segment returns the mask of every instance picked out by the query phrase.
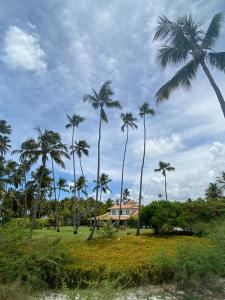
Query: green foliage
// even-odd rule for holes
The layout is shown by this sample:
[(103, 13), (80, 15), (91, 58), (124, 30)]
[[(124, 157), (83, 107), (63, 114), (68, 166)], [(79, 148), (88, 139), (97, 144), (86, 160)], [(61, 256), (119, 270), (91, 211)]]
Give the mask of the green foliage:
[(113, 226), (111, 221), (108, 221), (103, 224), (102, 232), (101, 230), (102, 237), (107, 238), (114, 238), (116, 233), (115, 227)]
[(36, 288), (45, 286), (56, 288), (61, 286), (67, 278), (66, 264), (71, 262), (71, 258), (61, 245), (59, 239), (51, 240), (41, 239), (43, 240), (35, 240), (31, 241), (27, 239), (27, 234), (21, 229), (19, 229), (14, 226), (7, 226), (7, 228), (1, 228), (0, 243), (0, 280), (2, 283), (13, 282), (17, 280), (26, 285), (36, 287)]
[(207, 232), (208, 223), (210, 223), (221, 220), (225, 217), (225, 200), (203, 200), (189, 201), (184, 203), (178, 202), (170, 202), (162, 200), (163, 201), (155, 201), (145, 207), (142, 208), (141, 215), (141, 219), (143, 224), (151, 226), (155, 231), (155, 233), (164, 233), (173, 231), (173, 227), (180, 227), (184, 229), (184, 231), (191, 230), (195, 234), (199, 236)]

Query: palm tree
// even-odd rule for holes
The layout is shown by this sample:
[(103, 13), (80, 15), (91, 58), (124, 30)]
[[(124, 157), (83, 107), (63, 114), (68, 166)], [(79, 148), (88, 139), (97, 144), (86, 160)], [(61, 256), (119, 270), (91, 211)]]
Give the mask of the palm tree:
[(96, 185), (93, 190), (94, 191), (96, 191), (97, 188), (100, 189), (100, 195), (99, 199), (101, 203), (102, 195), (102, 193), (106, 194), (109, 190), (111, 193), (110, 187), (109, 189), (109, 184), (112, 180), (108, 177), (110, 176), (104, 173), (102, 173), (99, 179), (99, 185), (97, 185), (97, 182), (95, 179), (94, 181), (96, 184)]
[(223, 17), (222, 13), (216, 13), (212, 19), (206, 32), (201, 28), (201, 24), (196, 22), (197, 21), (190, 16), (182, 16), (173, 21), (164, 16), (160, 17), (155, 33), (154, 40), (160, 40), (166, 43), (158, 50), (157, 59), (163, 68), (170, 64), (171, 65), (177, 65), (186, 61), (190, 56), (191, 60), (178, 71), (176, 73), (171, 79), (160, 88), (156, 94), (156, 101), (159, 102), (169, 98), (170, 94), (177, 88), (182, 87), (186, 89), (190, 88), (192, 79), (194, 79), (200, 66), (201, 66), (216, 94), (225, 118), (225, 102), (221, 92), (214, 80), (208, 68), (207, 64), (214, 68), (225, 72), (225, 52), (214, 52), (213, 48), (217, 39), (219, 38), (222, 26), (222, 21)]
[(30, 231), (30, 239), (32, 236), (34, 227), (37, 214), (38, 206), (41, 198), (42, 190), (42, 181), (46, 167), (47, 162), (50, 155), (52, 160), (63, 168), (65, 168), (65, 163), (61, 160), (62, 150), (52, 141), (52, 131), (45, 130), (43, 133), (40, 128), (36, 126), (37, 135), (38, 133), (37, 140), (32, 139), (32, 138), (26, 141), (25, 144), (30, 145), (23, 150), (20, 156), (22, 160), (27, 159), (31, 165), (37, 162), (40, 157), (41, 161), (41, 167), (42, 165), (38, 187), (37, 196), (34, 206), (33, 210), (32, 221)]
[(98, 139), (98, 148), (97, 169), (97, 178), (96, 183), (97, 181), (96, 195), (94, 213), (94, 221), (92, 229), (88, 239), (89, 240), (93, 239), (96, 224), (97, 206), (99, 194), (99, 188), (100, 166), (100, 155), (101, 135), (102, 121), (106, 122), (107, 124), (108, 120), (104, 107), (105, 108), (121, 108), (119, 101), (116, 101), (111, 98), (114, 94), (111, 87), (111, 81), (106, 81), (100, 88), (100, 89), (97, 93), (97, 91), (93, 89), (93, 93), (88, 95), (83, 96), (83, 100), (84, 102), (88, 101), (91, 104), (94, 109), (99, 110), (99, 118)]
[(4, 120), (0, 120), (0, 155), (3, 157), (9, 150), (11, 148), (9, 136), (10, 135), (12, 130), (11, 131), (11, 126), (7, 124), (8, 123)]
[(87, 181), (86, 179), (83, 175), (81, 176), (77, 179), (76, 185), (79, 197), (80, 200), (81, 194), (82, 192), (87, 198), (87, 191), (86, 193), (87, 187)]
[(167, 193), (167, 183), (166, 172), (175, 171), (175, 168), (171, 166), (170, 167), (170, 163), (168, 163), (160, 161), (159, 164), (159, 168), (158, 168), (153, 171), (158, 172), (162, 172), (163, 177), (164, 175), (165, 183), (165, 191), (166, 201), (168, 200)]
[(130, 196), (130, 192), (126, 187), (123, 192), (123, 202), (126, 203), (128, 202), (128, 197)]
[(215, 199), (213, 200), (221, 199), (223, 195), (222, 190), (221, 186), (220, 188), (216, 183), (209, 183), (209, 185), (207, 189), (206, 190), (205, 195), (206, 199)]
[(133, 130), (138, 128), (138, 127), (135, 122), (137, 122), (137, 118), (133, 117), (132, 113), (123, 113), (122, 112), (121, 117), (123, 124), (121, 128), (121, 129), (123, 133), (126, 129), (126, 138), (124, 148), (123, 158), (122, 165), (121, 183), (120, 194), (120, 202), (119, 207), (120, 205), (119, 212), (118, 227), (120, 226), (121, 208), (123, 196), (123, 191), (124, 173), (124, 169), (126, 154), (127, 147), (129, 135), (129, 128), (131, 128)]
[(225, 190), (225, 173), (223, 170), (220, 174), (220, 176), (217, 176), (216, 179), (217, 183), (218, 183), (222, 190)]
[(54, 166), (54, 161), (58, 160), (58, 165), (62, 165), (62, 159), (63, 157), (69, 159), (70, 157), (67, 152), (68, 152), (66, 145), (62, 143), (60, 134), (58, 132), (50, 131), (49, 132), (49, 140), (54, 147), (52, 147), (52, 149), (49, 154), (50, 154), (51, 160), (51, 164), (53, 179), (54, 201), (55, 199), (55, 224), (57, 228), (57, 232), (59, 232), (59, 221), (57, 215), (58, 208), (56, 207), (58, 206), (56, 192), (56, 184)]
[[(73, 150), (74, 143), (75, 127), (78, 128), (78, 126), (86, 119), (78, 115), (73, 115), (71, 116), (67, 115), (67, 117), (69, 122), (70, 123), (66, 124), (66, 128), (72, 128), (71, 146), (71, 150)], [(73, 179), (74, 189), (73, 187), (74, 195), (73, 214), (73, 218), (74, 234), (77, 234), (78, 230), (78, 228), (76, 222), (76, 173), (75, 162), (75, 158), (74, 151), (72, 151), (73, 169)]]
[[(84, 140), (80, 140), (77, 142), (75, 141), (74, 149), (71, 151), (75, 151), (75, 152), (77, 155), (79, 159), (80, 167), (82, 176), (84, 177), (84, 174), (81, 160), (83, 153), (86, 157), (87, 156), (89, 155), (89, 151), (90, 145)], [(85, 191), (87, 195), (87, 187), (85, 187)]]
[(69, 192), (68, 189), (68, 184), (66, 183), (66, 179), (60, 177), (57, 183), (58, 193), (58, 201), (60, 200), (61, 192), (61, 191), (68, 192)]
[(143, 105), (139, 107), (139, 114), (140, 116), (143, 120), (144, 138), (143, 151), (143, 155), (141, 169), (140, 179), (139, 194), (138, 214), (137, 224), (137, 228), (136, 235), (139, 235), (140, 233), (140, 214), (141, 206), (142, 194), (143, 176), (144, 166), (145, 162), (146, 144), (146, 115), (153, 116), (154, 116), (155, 112), (152, 108), (150, 108), (148, 103), (146, 101)]

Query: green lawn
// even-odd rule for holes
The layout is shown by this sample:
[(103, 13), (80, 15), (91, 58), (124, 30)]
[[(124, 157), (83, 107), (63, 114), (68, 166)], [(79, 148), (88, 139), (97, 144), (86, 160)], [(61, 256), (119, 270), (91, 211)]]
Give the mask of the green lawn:
[(116, 237), (112, 239), (101, 238), (101, 229), (96, 231), (94, 240), (87, 242), (86, 239), (90, 231), (89, 227), (80, 227), (77, 235), (73, 235), (73, 228), (68, 226), (69, 227), (61, 227), (59, 234), (55, 230), (43, 229), (35, 230), (34, 239), (40, 239), (44, 238), (51, 239), (60, 238), (60, 244), (72, 254), (76, 266), (85, 269), (104, 267), (109, 270), (124, 270), (139, 266), (148, 263), (153, 256), (163, 251), (168, 255), (174, 256), (176, 253), (177, 246), (187, 244), (194, 244), (204, 246), (210, 242), (206, 239), (188, 236), (168, 236), (160, 237), (154, 236), (150, 230), (142, 230), (141, 236), (135, 236), (135, 230), (133, 229), (120, 230)]

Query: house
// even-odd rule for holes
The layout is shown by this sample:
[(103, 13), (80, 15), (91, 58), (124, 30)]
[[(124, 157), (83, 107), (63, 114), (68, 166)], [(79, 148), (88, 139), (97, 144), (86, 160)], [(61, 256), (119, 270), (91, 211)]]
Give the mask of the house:
[[(129, 218), (132, 216), (137, 216), (138, 214), (138, 205), (135, 201), (129, 200), (126, 204), (122, 204), (121, 206), (120, 221), (120, 225), (122, 225), (127, 226)], [(112, 221), (112, 223), (115, 223), (119, 221), (119, 215), (120, 205), (114, 204), (109, 210), (109, 212), (101, 215), (97, 216), (97, 221), (101, 222)]]

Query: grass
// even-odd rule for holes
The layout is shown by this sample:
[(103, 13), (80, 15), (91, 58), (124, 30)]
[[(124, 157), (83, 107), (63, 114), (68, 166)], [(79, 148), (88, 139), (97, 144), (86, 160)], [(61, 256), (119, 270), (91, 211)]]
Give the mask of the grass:
[(74, 259), (75, 268), (90, 269), (103, 268), (109, 271), (124, 271), (149, 263), (151, 258), (163, 251), (168, 255), (175, 256), (177, 247), (186, 244), (195, 244), (204, 246), (210, 242), (206, 239), (201, 239), (196, 237), (186, 236), (171, 236), (157, 237), (152, 234), (151, 230), (142, 230), (142, 234), (139, 236), (135, 236), (135, 230), (131, 229), (121, 230), (115, 238), (111, 239), (102, 238), (99, 231), (96, 230), (96, 235), (93, 241), (86, 242), (86, 239), (90, 231), (88, 227), (80, 227), (78, 235), (73, 235), (73, 231), (72, 227), (61, 227), (60, 234), (53, 230), (43, 229), (35, 230), (34, 239), (38, 239), (47, 238), (48, 240), (60, 238), (60, 244), (69, 251)]

